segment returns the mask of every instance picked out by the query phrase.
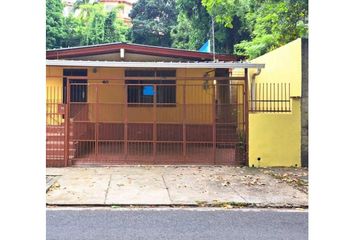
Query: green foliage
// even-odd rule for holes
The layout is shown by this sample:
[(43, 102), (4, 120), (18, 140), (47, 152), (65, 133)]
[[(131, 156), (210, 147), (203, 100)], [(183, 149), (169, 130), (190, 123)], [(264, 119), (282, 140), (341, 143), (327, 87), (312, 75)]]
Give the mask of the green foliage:
[(106, 18), (104, 26), (105, 26), (104, 31), (104, 43), (108, 43), (116, 41), (125, 42), (127, 41), (127, 36), (129, 27), (125, 25), (123, 21), (119, 19), (117, 19), (117, 11), (110, 11)]
[(104, 42), (104, 30), (105, 26), (104, 25), (106, 16), (106, 13), (104, 9), (102, 4), (84, 4), (80, 6), (80, 13), (79, 18), (84, 27), (83, 30), (84, 40), (83, 45), (88, 45), (102, 43)]
[(61, 47), (77, 46), (81, 45), (83, 41), (83, 37), (84, 27), (81, 23), (80, 19), (77, 18), (72, 15), (74, 14), (70, 14), (68, 17), (64, 18), (64, 27), (65, 31), (63, 41), (61, 45)]
[[(67, 47), (96, 44), (114, 42), (123, 42), (127, 41), (127, 36), (129, 27), (124, 24), (123, 20), (117, 18), (117, 12), (123, 10), (121, 6), (115, 8), (108, 12), (104, 9), (103, 4), (99, 3), (91, 4), (84, 0), (76, 2), (76, 6), (77, 10), (71, 13), (66, 17), (63, 16), (63, 7), (60, 0), (47, 0), (47, 48), (50, 49), (52, 48)], [(57, 5), (53, 5), (54, 2)]]
[(62, 0), (46, 0), (46, 44), (47, 48), (56, 48), (61, 46), (64, 36), (64, 19), (62, 14), (63, 10), (63, 5), (61, 1)]
[(135, 4), (134, 4), (130, 14), (130, 16), (132, 19), (131, 38), (134, 43), (163, 46), (170, 47), (172, 43), (171, 37), (170, 33), (173, 26), (175, 25), (177, 17), (175, 0), (140, 0)]
[(307, 0), (202, 0), (202, 3), (210, 15), (214, 17), (216, 22), (222, 24), (226, 27), (230, 28), (234, 27), (233, 21), (237, 17), (241, 24), (237, 26), (240, 30), (249, 34), (250, 38), (245, 34), (241, 34), (234, 47), (234, 53), (241, 56), (245, 56), (249, 58), (254, 58), (300, 37), (306, 37), (308, 33), (307, 25), (308, 11), (307, 9), (308, 5)]
[(245, 56), (251, 59), (255, 58), (264, 54), (269, 50), (270, 50), (274, 49), (276, 45), (274, 44), (275, 40), (275, 37), (271, 34), (266, 34), (253, 39), (250, 41), (245, 41), (245, 40), (240, 43), (235, 45), (234, 52), (235, 50), (236, 55), (241, 56)]
[(215, 45), (217, 53), (232, 53), (252, 59), (300, 37), (306, 37), (308, 33), (307, 23), (308, 19), (308, 0), (140, 0), (134, 5), (130, 15), (132, 19), (132, 28), (127, 27), (123, 21), (116, 18), (118, 11), (123, 10), (119, 7), (107, 12), (101, 3), (92, 3), (88, 0), (77, 0), (74, 7), (75, 11), (65, 18), (63, 15), (63, 5), (60, 0), (46, 0), (47, 13), (46, 26), (47, 39), (46, 37), (47, 48), (52, 48), (96, 44), (131, 40), (135, 43), (198, 50), (206, 41), (212, 37), (211, 30), (212, 17), (215, 21)]
[[(193, 50), (199, 49), (207, 40), (212, 38), (211, 29), (211, 16), (203, 5), (201, 0), (176, 0), (178, 14), (177, 25), (172, 30), (171, 34), (174, 47), (181, 47)], [(231, 19), (231, 23), (230, 27), (224, 27), (225, 24), (219, 21), (215, 25), (215, 47), (216, 52), (225, 53), (233, 53), (233, 45), (242, 39), (247, 39), (249, 35), (242, 26), (241, 18), (234, 16)]]
[(73, 10), (75, 11), (79, 9), (81, 5), (90, 4), (90, 0), (76, 0), (73, 5)]
[(176, 48), (185, 49), (195, 49), (195, 43), (196, 41), (195, 36), (193, 33), (193, 26), (184, 13), (178, 15), (177, 21), (177, 25), (172, 27), (171, 31), (172, 47)]
[(250, 11), (246, 14), (246, 19), (250, 30), (252, 38), (251, 40), (245, 40), (240, 43), (235, 45), (234, 49), (236, 54), (246, 56), (252, 59), (300, 37), (306, 37), (308, 33), (307, 24), (307, 18), (308, 14), (307, 5), (308, 5), (306, 0), (268, 0), (264, 1), (258, 0), (250, 0), (249, 6)]
[(202, 4), (206, 9), (211, 16), (215, 17), (215, 21), (222, 24), (226, 27), (232, 28), (233, 26), (233, 18), (234, 16), (238, 16), (240, 9), (241, 11), (239, 0), (202, 0)]
[(176, 2), (178, 14), (177, 22), (176, 26), (173, 27), (171, 32), (172, 44), (173, 47), (194, 50), (198, 49), (208, 40), (210, 31), (210, 23), (211, 19), (205, 9), (201, 4), (200, 0), (196, 1), (192, 0), (177, 0)]

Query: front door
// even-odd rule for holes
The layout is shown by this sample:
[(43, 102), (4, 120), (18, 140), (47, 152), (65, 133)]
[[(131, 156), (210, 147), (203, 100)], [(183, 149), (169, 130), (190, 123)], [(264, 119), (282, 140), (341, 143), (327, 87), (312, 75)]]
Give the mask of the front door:
[(63, 103), (67, 103), (68, 86), (70, 82), (70, 104), (70, 110), (69, 117), (82, 120), (87, 120), (88, 116), (88, 111), (87, 100), (88, 96), (87, 83), (87, 69), (63, 69)]
[(63, 95), (64, 103), (66, 103), (67, 99), (67, 91), (68, 81), (70, 81), (70, 118), (80, 118), (80, 120), (86, 120), (88, 116), (88, 113), (87, 108), (88, 110), (87, 101), (87, 79), (76, 79), (64, 78), (63, 81), (63, 91), (64, 89)]

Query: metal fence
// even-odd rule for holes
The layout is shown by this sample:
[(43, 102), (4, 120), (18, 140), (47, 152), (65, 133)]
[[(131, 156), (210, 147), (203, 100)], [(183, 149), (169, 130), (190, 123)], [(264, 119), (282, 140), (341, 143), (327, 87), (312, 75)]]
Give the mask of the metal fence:
[[(191, 81), (172, 79), (168, 81), (136, 81), (132, 80), (118, 81), (87, 79), (83, 81), (68, 81), (61, 90), (56, 89), (58, 98), (55, 102), (51, 104), (52, 93), (47, 89), (47, 161), (50, 157), (48, 151), (55, 148), (48, 138), (48, 129), (60, 126), (56, 128), (63, 140), (64, 149), (69, 158), (69, 164), (91, 164), (95, 165), (124, 164), (224, 164), (229, 165), (244, 164), (246, 159), (246, 112), (244, 85), (215, 80)], [(61, 132), (66, 132), (66, 142)], [(50, 121), (54, 116), (55, 122)], [(49, 104), (54, 105), (48, 109)]]
[(290, 88), (290, 83), (255, 83), (251, 88), (249, 111), (252, 112), (291, 112)]
[(62, 87), (54, 86), (50, 86), (52, 87), (47, 87), (46, 92), (47, 97), (46, 106), (46, 158), (47, 166), (57, 167), (61, 167), (65, 165), (65, 156), (67, 148), (65, 138), (65, 131), (66, 133), (65, 124), (65, 118), (63, 118), (63, 114), (65, 114), (65, 108), (62, 102), (62, 94), (63, 90)]

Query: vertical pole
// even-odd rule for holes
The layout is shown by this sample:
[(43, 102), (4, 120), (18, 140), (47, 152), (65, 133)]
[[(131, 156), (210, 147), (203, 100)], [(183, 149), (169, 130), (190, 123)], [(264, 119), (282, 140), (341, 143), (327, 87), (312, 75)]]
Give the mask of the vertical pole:
[(245, 153), (244, 160), (245, 158), (245, 163), (248, 167), (249, 163), (249, 154), (248, 150), (249, 142), (249, 117), (248, 100), (249, 102), (248, 95), (249, 90), (248, 85), (248, 69), (246, 68), (244, 69), (245, 87), (244, 102), (244, 106), (245, 112), (244, 110), (245, 120), (245, 141), (244, 145)]
[(239, 160), (239, 142), (238, 142), (240, 138), (239, 137), (239, 106), (238, 102), (239, 92), (239, 86), (241, 85), (236, 84), (234, 85), (235, 89), (235, 109), (236, 115), (235, 113), (236, 121), (236, 140), (235, 157), (235, 161), (238, 162)]
[(213, 142), (213, 161), (215, 165), (216, 163), (216, 110), (215, 93), (215, 86), (213, 83), (212, 94), (212, 120)]
[(186, 80), (184, 80), (183, 89), (183, 159), (185, 163), (186, 161), (186, 147), (187, 149), (186, 140)]
[(156, 159), (156, 155), (157, 137), (157, 123), (156, 125), (157, 119), (157, 111), (156, 107), (157, 101), (157, 88), (156, 83), (154, 83), (153, 88), (154, 88), (153, 101), (153, 161), (154, 163)]
[(66, 103), (65, 114), (65, 118), (64, 133), (65, 131), (64, 138), (65, 139), (64, 146), (64, 163), (65, 167), (70, 166), (71, 164), (71, 162), (69, 162), (69, 150), (70, 132), (70, 88), (71, 88), (69, 79), (67, 79), (66, 86)]
[(124, 82), (124, 160), (128, 159), (127, 158), (128, 152), (128, 87), (125, 83), (125, 80)]
[(288, 104), (289, 102), (289, 106), (288, 111), (291, 111), (291, 103), (290, 94), (291, 96), (290, 87), (291, 87), (290, 83), (288, 83), (289, 89), (288, 96), (287, 100), (288, 98), (289, 100)]
[(215, 36), (214, 21), (214, 16), (212, 16), (212, 31), (213, 45), (213, 61), (216, 62), (215, 51)]
[(95, 133), (95, 160), (96, 164), (98, 160), (98, 137), (99, 133), (98, 122), (99, 104), (98, 103), (98, 85), (96, 85), (95, 90), (96, 101), (95, 102)]

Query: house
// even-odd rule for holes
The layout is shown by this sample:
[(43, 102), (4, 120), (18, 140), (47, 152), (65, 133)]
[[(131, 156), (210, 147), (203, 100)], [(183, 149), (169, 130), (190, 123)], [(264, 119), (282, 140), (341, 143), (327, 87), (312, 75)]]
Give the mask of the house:
[[(47, 128), (47, 166), (97, 165), (138, 164), (175, 164), (182, 165), (197, 164), (220, 165), (248, 165), (248, 115), (248, 97), (249, 71), (259, 71), (266, 66), (262, 63), (239, 62), (235, 56), (229, 55), (205, 53), (178, 49), (125, 43), (110, 43), (97, 45), (47, 50), (46, 55), (47, 74), (46, 78), (47, 106), (46, 120)], [(232, 74), (235, 69), (240, 71), (236, 74)]]
[(62, 1), (63, 7), (63, 14), (65, 17), (69, 16), (70, 13), (73, 12), (74, 8), (74, 4), (76, 0), (64, 0)]
[[(132, 25), (131, 20), (129, 16), (131, 9), (132, 11), (133, 4), (137, 2), (137, 0), (91, 0), (88, 2), (92, 4), (95, 3), (101, 3), (106, 11), (108, 12), (117, 7), (120, 6), (122, 7), (120, 11), (117, 12), (117, 18), (123, 20), (126, 25), (130, 26)], [(77, 0), (63, 0), (62, 2), (64, 6), (63, 13), (63, 15), (67, 17), (71, 13), (72, 13), (76, 16), (78, 16), (80, 12), (78, 9), (74, 10), (74, 5)]]
[(130, 11), (132, 10), (133, 4), (137, 2), (137, 0), (98, 0), (98, 2), (102, 3), (107, 11), (111, 11), (113, 8), (118, 6), (118, 5), (122, 6), (122, 10), (118, 12), (118, 14), (117, 18), (122, 19), (126, 24), (130, 26), (132, 25), (131, 20), (131, 19), (129, 16)]

